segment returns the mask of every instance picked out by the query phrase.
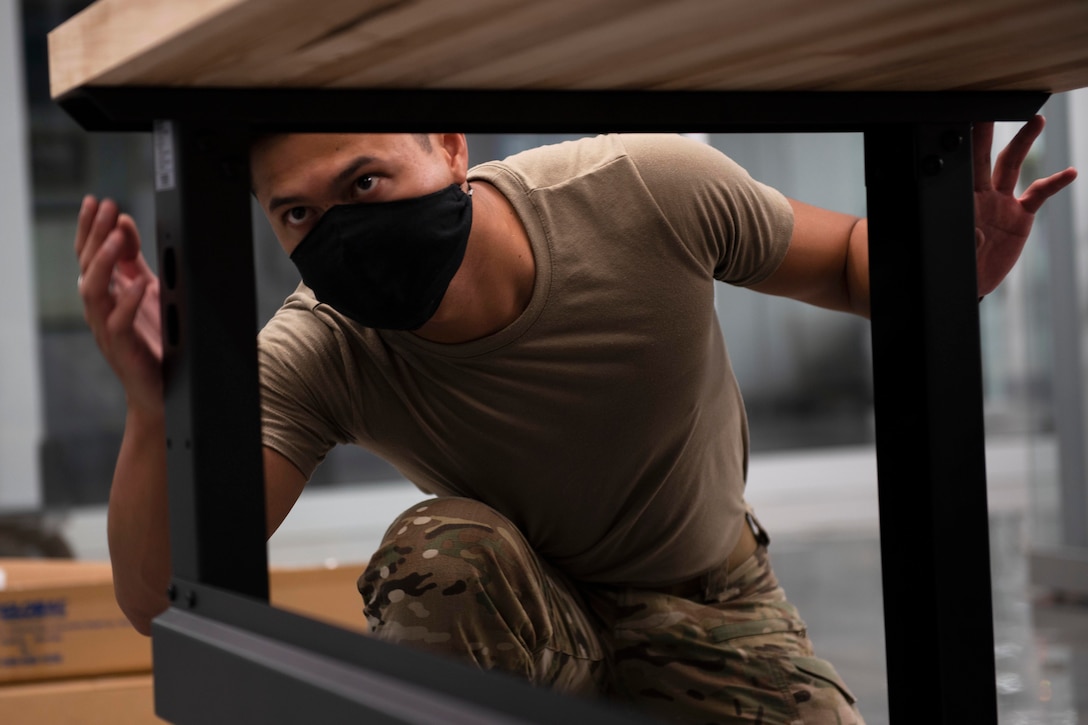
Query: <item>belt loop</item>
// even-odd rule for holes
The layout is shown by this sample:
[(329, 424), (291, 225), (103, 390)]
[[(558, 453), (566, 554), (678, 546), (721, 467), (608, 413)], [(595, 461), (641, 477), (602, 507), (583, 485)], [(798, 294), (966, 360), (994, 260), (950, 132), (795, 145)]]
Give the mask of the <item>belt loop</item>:
[(746, 504), (746, 512), (745, 517), (751, 530), (758, 543), (766, 547), (770, 542), (770, 537), (766, 530), (756, 517), (753, 509), (750, 504)]
[[(726, 594), (729, 587), (731, 573), (727, 562), (702, 575), (699, 582), (704, 602), (721, 601)], [(751, 506), (745, 502), (745, 521), (759, 545), (766, 547), (769, 543), (770, 539), (769, 535), (757, 519)]]

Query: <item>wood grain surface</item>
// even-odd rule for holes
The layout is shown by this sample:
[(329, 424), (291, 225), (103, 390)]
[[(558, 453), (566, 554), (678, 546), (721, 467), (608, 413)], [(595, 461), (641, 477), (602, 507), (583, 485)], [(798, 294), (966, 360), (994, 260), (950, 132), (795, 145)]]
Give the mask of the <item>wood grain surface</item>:
[(99, 0), (49, 34), (51, 84), (54, 98), (83, 85), (162, 85), (240, 87), (336, 87), (765, 90), (1039, 90), (1057, 92), (1088, 86), (1088, 0), (219, 0)]

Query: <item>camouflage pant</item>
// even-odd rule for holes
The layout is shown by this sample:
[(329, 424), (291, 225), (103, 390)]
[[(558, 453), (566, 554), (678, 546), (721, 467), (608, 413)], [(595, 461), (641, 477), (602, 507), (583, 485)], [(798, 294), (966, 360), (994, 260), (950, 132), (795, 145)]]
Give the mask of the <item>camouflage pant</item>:
[(688, 723), (730, 723), (864, 725), (850, 694), (830, 664), (814, 656), (803, 622), (778, 585), (770, 566), (764, 539), (753, 556), (732, 572), (712, 572), (704, 577), (705, 592), (687, 599), (647, 589), (575, 583), (535, 555), (517, 528), (495, 510), (469, 499), (439, 498), (415, 506), (393, 523), (358, 584), (368, 620), (376, 637), (470, 660), (485, 669), (498, 669), (565, 692), (605, 695), (661, 720)]

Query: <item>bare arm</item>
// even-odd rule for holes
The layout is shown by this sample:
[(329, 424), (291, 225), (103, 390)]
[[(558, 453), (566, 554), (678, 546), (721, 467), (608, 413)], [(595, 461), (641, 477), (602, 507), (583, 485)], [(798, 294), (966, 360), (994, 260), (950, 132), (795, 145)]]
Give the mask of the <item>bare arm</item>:
[[(1007, 147), (999, 154), (991, 171), (990, 154), (993, 123), (977, 123), (973, 139), (976, 233), (976, 249), (979, 295), (988, 294), (1000, 284), (1019, 258), (1033, 223), (1034, 215), (1049, 197), (1057, 193), (1076, 178), (1076, 170), (1069, 168), (1033, 182), (1019, 198), (1014, 195), (1023, 163), (1044, 125), (1043, 117), (1037, 116), (1024, 125)], [(768, 278), (752, 287), (758, 291), (792, 298), (830, 309), (869, 316), (868, 226), (866, 220), (790, 200), (796, 219), (788, 253), (779, 268)]]
[[(136, 629), (149, 636), (151, 620), (169, 606), (166, 592), (171, 576), (163, 419), (149, 420), (130, 410), (110, 492), (108, 523), (108, 537), (116, 598), (123, 612)], [(266, 504), (268, 535), (274, 533), (292, 507), (306, 482), (304, 475), (278, 452), (265, 447), (263, 454), (267, 499)]]
[(146, 635), (150, 635), (150, 620), (168, 606), (166, 591), (171, 576), (166, 482), (165, 435), (162, 416), (144, 415), (130, 409), (126, 417), (125, 429), (110, 491), (107, 530), (116, 599), (125, 615), (137, 630)]
[(756, 291), (790, 298), (833, 310), (851, 312), (865, 317), (869, 317), (868, 227), (865, 219), (826, 210), (789, 199), (794, 215), (794, 230), (786, 256), (780, 266), (770, 277), (752, 286)]
[[(167, 500), (165, 434), (161, 371), (162, 361), (158, 282), (141, 255), (139, 237), (132, 218), (119, 213), (114, 202), (86, 197), (80, 211), (75, 246), (81, 269), (79, 284), (88, 324), (100, 349), (125, 389), (127, 410), (124, 435), (115, 470), (109, 499), (108, 534), (115, 592), (120, 607), (138, 631), (148, 635), (151, 619), (167, 607), (166, 589), (171, 576)], [(273, 533), (293, 506), (306, 481), (302, 473), (278, 453), (265, 448), (264, 457), (268, 534)]]

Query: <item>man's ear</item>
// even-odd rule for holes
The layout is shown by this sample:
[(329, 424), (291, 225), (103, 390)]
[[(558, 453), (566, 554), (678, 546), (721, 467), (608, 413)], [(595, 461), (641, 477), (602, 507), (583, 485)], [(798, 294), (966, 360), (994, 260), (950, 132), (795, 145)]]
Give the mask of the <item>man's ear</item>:
[(463, 183), (467, 180), (468, 160), (468, 154), (467, 141), (465, 135), (460, 133), (447, 133), (443, 134), (435, 134), (434, 138), (439, 152), (443, 157), (450, 171), (457, 183)]

